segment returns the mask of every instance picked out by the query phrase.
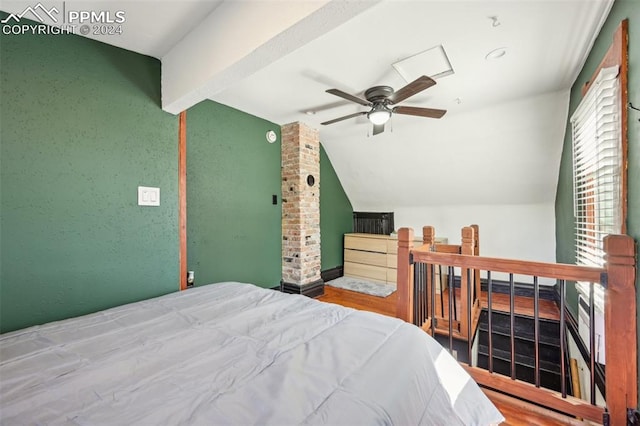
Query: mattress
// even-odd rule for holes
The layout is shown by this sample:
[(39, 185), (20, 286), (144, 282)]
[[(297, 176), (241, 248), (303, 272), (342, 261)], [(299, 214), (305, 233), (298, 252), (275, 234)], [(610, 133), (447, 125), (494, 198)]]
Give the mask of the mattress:
[(296, 424), (375, 425), (484, 425), (498, 423), (504, 419), (469, 376), (437, 342), (415, 326), (393, 318), (243, 284), (230, 282), (208, 285), (79, 317), (0, 335), (0, 417), (2, 424), (69, 424), (90, 425), (115, 424), (292, 425)]

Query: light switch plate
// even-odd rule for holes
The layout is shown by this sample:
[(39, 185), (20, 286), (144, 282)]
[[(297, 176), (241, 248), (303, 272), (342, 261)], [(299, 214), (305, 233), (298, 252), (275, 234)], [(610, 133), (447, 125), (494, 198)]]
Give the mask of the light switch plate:
[(160, 188), (139, 186), (138, 189), (138, 206), (160, 206)]

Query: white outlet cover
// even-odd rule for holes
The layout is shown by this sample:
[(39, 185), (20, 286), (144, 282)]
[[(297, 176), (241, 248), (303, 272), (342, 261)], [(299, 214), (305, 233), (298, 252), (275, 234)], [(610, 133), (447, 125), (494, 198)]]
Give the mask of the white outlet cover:
[(160, 206), (160, 188), (139, 186), (138, 189), (138, 206)]

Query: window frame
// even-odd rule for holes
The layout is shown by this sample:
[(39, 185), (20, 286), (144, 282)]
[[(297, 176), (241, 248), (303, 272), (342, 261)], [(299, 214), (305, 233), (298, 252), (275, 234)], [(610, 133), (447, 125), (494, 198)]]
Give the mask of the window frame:
[(628, 58), (627, 50), (628, 41), (628, 18), (621, 21), (614, 34), (613, 40), (602, 60), (588, 81), (584, 83), (581, 92), (583, 99), (589, 89), (595, 81), (603, 68), (619, 66), (619, 103), (618, 108), (620, 120), (621, 155), (622, 159), (621, 170), (621, 185), (620, 196), (621, 216), (620, 220), (621, 226), (621, 234), (627, 234), (627, 211), (628, 163)]
[[(618, 67), (619, 97), (618, 112), (619, 116), (620, 150), (621, 161), (620, 172), (620, 230), (621, 234), (627, 234), (627, 224), (628, 150), (628, 60), (628, 18), (621, 21), (614, 34), (612, 42), (602, 60), (588, 81), (584, 83), (581, 91), (582, 101), (591, 87), (596, 82), (602, 68)], [(604, 309), (604, 294), (601, 288), (596, 292), (594, 304), (601, 309)], [(584, 295), (585, 286), (580, 283), (576, 283), (576, 287), (579, 293)], [(576, 252), (576, 263), (578, 263), (577, 254), (577, 236), (574, 227), (574, 248)], [(572, 176), (572, 183), (575, 192), (575, 176)], [(575, 218), (575, 204), (574, 206), (574, 220)], [(572, 148), (573, 146), (573, 135), (572, 137)]]

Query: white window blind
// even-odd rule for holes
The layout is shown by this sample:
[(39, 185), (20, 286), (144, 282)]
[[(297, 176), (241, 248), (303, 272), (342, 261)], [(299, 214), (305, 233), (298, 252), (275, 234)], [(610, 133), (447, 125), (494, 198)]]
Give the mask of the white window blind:
[[(576, 257), (577, 264), (593, 266), (604, 266), (603, 238), (609, 233), (621, 233), (621, 179), (622, 161), (620, 128), (618, 66), (602, 69), (571, 118), (573, 145), (574, 202)], [(602, 288), (596, 288), (596, 306), (601, 307), (603, 300)], [(578, 290), (588, 295), (588, 283), (578, 283)]]

